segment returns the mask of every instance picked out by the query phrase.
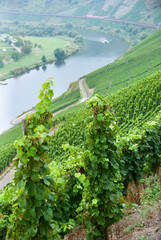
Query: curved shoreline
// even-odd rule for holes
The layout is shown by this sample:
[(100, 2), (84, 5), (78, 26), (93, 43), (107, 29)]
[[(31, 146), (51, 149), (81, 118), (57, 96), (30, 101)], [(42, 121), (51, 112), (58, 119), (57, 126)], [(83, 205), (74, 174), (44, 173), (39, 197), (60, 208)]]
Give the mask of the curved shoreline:
[(26, 118), (26, 115), (29, 115), (35, 112), (37, 110), (33, 109), (31, 110), (29, 110), (25, 113), (24, 113), (21, 115), (17, 117), (10, 121), (12, 122), (9, 122), (13, 125), (15, 125), (19, 124), (22, 120)]
[(3, 80), (0, 80), (0, 85), (5, 85), (9, 84), (5, 82), (6, 78), (5, 80), (1, 81)]
[[(48, 56), (50, 57), (46, 57), (46, 63), (44, 63), (41, 61), (36, 62), (31, 65), (27, 65), (23, 67), (23, 69), (24, 67), (23, 72), (22, 69), (17, 66), (16, 68), (20, 70), (21, 71), (17, 76), (17, 74), (15, 75), (11, 74), (12, 69), (10, 72), (8, 72), (0, 74), (0, 85), (5, 85), (9, 84), (4, 81), (7, 80), (11, 78), (15, 78), (23, 75), (33, 70), (44, 66), (48, 64), (52, 64), (53, 62), (57, 62), (56, 61), (55, 57)], [(71, 51), (70, 52), (66, 52), (66, 54), (65, 58), (67, 58), (76, 54), (81, 50), (83, 44), (76, 44), (76, 47), (71, 48)]]
[[(85, 78), (83, 78), (79, 80), (79, 86), (82, 97), (79, 101), (69, 105), (59, 110), (54, 113), (53, 112), (53, 116), (57, 115), (58, 113), (63, 111), (77, 104), (81, 103), (85, 101), (93, 94), (94, 90), (93, 88), (91, 89), (89, 89), (88, 85), (86, 83)], [(21, 122), (26, 118), (26, 115), (29, 115), (35, 112), (37, 110), (34, 108), (32, 109), (31, 109), (19, 116), (15, 118), (9, 122), (13, 125), (16, 125), (20, 123)]]

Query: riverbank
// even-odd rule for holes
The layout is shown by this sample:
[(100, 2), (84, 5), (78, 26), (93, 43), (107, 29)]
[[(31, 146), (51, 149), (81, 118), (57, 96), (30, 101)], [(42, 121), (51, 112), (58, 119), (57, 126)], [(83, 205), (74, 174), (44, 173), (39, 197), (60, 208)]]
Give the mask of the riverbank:
[(6, 85), (7, 83), (3, 81), (0, 81), (0, 85)]
[(116, 24), (116, 26), (112, 25), (112, 26), (109, 25), (105, 27), (106, 26), (92, 26), (84, 28), (78, 27), (80, 26), (75, 27), (75, 30), (79, 32), (80, 31), (84, 30), (96, 32), (98, 34), (104, 34), (104, 36), (111, 35), (112, 37), (116, 37), (120, 39), (124, 40), (129, 44), (129, 48), (133, 47), (145, 38), (155, 32), (157, 30), (151, 29), (142, 28), (140, 32), (139, 29), (133, 26), (119, 25)]
[[(53, 103), (53, 112), (58, 110), (79, 100), (80, 96), (79, 90), (78, 88), (71, 92), (71, 94), (65, 93), (69, 87), (70, 83), (74, 82), (78, 79), (87, 74), (114, 61), (125, 52), (128, 47), (126, 42), (116, 38), (112, 39), (109, 43), (105, 44), (100, 40), (104, 38), (103, 34), (98, 36), (94, 33), (92, 37), (91, 32), (87, 39), (84, 37), (84, 46), (82, 50), (77, 54), (73, 56), (69, 57), (60, 65), (55, 63), (47, 65), (44, 71), (41, 67), (38, 72), (37, 70), (29, 71), (31, 72), (23, 75), (23, 76), (6, 81), (8, 85), (0, 87), (1, 107), (1, 113), (4, 118), (1, 118), (0, 131), (3, 132), (13, 126), (9, 123), (16, 117), (25, 112), (35, 106), (37, 102), (37, 98), (39, 94), (39, 90), (46, 79), (53, 76), (53, 81), (54, 97), (56, 98), (64, 94), (59, 100)], [(109, 39), (111, 39), (109, 35)]]
[[(6, 81), (4, 80), (20, 76), (31, 71), (31, 70), (35, 69), (39, 70), (40, 67), (45, 68), (47, 63), (48, 64), (52, 63), (57, 60), (56, 59), (53, 53), (55, 48), (61, 48), (65, 50), (65, 57), (67, 58), (70, 56), (74, 55), (79, 52), (83, 45), (84, 44), (79, 44), (74, 42), (74, 39), (65, 36), (61, 37), (27, 37), (23, 38), (28, 41), (32, 41), (33, 45), (38, 45), (38, 43), (41, 47), (40, 48), (36, 47), (34, 47), (31, 53), (25, 56), (24, 56), (17, 61), (13, 61), (8, 63), (4, 65), (4, 67), (0, 69), (0, 84), (8, 84), (3, 82)], [(45, 63), (41, 61), (42, 56), (46, 56), (46, 61)]]
[[(53, 117), (54, 116), (63, 111), (77, 104), (84, 102), (93, 94), (94, 90), (94, 88), (90, 89), (89, 88), (87, 84), (86, 83), (85, 78), (83, 78), (79, 80), (79, 87), (81, 95), (81, 99), (78, 101), (65, 107), (64, 107), (61, 109), (53, 113)], [(29, 115), (35, 112), (36, 111), (34, 107), (33, 109), (31, 109), (19, 116), (13, 119), (11, 122), (12, 125), (16, 125), (20, 123), (21, 122), (26, 118), (26, 115)]]

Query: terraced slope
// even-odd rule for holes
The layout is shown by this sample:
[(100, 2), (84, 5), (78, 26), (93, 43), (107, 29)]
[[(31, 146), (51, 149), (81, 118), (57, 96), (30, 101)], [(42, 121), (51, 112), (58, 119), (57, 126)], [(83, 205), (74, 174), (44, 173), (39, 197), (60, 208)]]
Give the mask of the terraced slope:
[[(112, 104), (115, 113), (117, 118), (117, 122), (119, 126), (121, 135), (127, 134), (131, 129), (137, 128), (141, 128), (144, 123), (150, 120), (154, 119), (161, 109), (161, 71), (159, 72), (139, 81), (131, 86), (127, 88), (122, 89), (114, 94), (112, 94), (105, 99)], [(49, 155), (51, 159), (56, 159), (59, 161), (63, 161), (68, 156), (68, 152), (64, 152), (62, 147), (62, 143), (68, 143), (72, 145), (81, 147), (84, 143), (85, 123), (85, 119), (91, 114), (87, 108), (83, 105), (78, 110), (78, 106), (74, 107), (65, 113), (61, 113), (59, 121), (63, 121), (63, 124), (60, 125), (59, 128), (53, 136), (50, 143), (50, 150)]]
[(17, 139), (22, 137), (22, 129), (21, 125), (19, 125), (7, 131), (3, 134), (0, 135), (0, 172), (4, 170), (9, 164), (12, 160), (16, 153), (16, 150), (14, 146), (14, 141)]
[[(137, 127), (141, 127), (143, 123), (150, 119), (153, 119), (161, 108), (160, 104), (161, 78), (161, 72), (157, 73), (160, 68), (161, 71), (161, 49), (160, 45), (161, 39), (161, 29), (154, 34), (127, 52), (124, 57), (86, 76), (89, 88), (95, 87), (95, 93), (107, 96), (107, 100), (112, 103), (117, 115), (120, 128), (122, 133), (127, 133), (132, 128)], [(56, 119), (54, 125), (63, 122), (54, 136), (51, 142), (51, 148), (50, 155), (51, 159), (56, 157), (60, 160), (66, 157), (62, 149), (62, 143), (68, 142), (72, 144), (80, 146), (84, 143), (85, 119), (89, 114), (84, 105), (76, 106), (60, 114)], [(5, 138), (1, 136), (0, 139), (2, 139), (0, 152), (2, 167), (8, 163), (14, 155), (14, 153), (10, 154), (13, 149), (13, 145), (9, 148), (7, 147)], [(79, 95), (79, 91), (76, 90), (73, 97), (76, 99)], [(69, 102), (72, 102), (72, 98), (69, 93), (68, 98)], [(127, 88), (124, 88), (127, 84), (131, 85)], [(150, 76), (151, 73), (155, 73), (154, 75)], [(60, 106), (62, 104), (56, 103)], [(121, 91), (116, 93), (117, 90)], [(8, 141), (11, 142), (9, 137)]]
[(107, 95), (116, 91), (122, 88), (130, 85), (148, 76), (149, 75), (154, 73), (161, 69), (161, 29), (142, 41), (134, 47), (127, 51), (123, 57), (121, 57), (114, 62), (95, 71), (91, 73), (86, 76), (86, 80), (89, 88), (95, 87), (95, 92), (106, 96)]
[(137, 128), (141, 128), (144, 123), (152, 119), (155, 119), (155, 117), (161, 109), (161, 71), (159, 71), (159, 72), (139, 81), (136, 83), (132, 85), (127, 88), (124, 88), (114, 94), (111, 94), (108, 98), (107, 96), (107, 101), (111, 102), (116, 114), (118, 118), (118, 123), (120, 127), (122, 133), (126, 133), (131, 129)]

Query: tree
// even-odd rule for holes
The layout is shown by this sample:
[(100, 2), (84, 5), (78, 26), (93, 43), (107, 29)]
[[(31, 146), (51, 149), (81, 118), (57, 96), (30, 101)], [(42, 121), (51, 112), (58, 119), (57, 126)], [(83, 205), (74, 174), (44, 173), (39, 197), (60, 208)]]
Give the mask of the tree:
[(15, 42), (15, 46), (19, 47), (24, 46), (23, 40), (20, 38), (18, 38), (16, 44)]
[(10, 46), (12, 43), (12, 42), (9, 38), (8, 43)]
[(66, 29), (71, 30), (73, 28), (73, 24), (71, 23), (66, 23), (65, 26)]
[(78, 33), (74, 31), (69, 31), (68, 36), (72, 38), (73, 38), (77, 37), (75, 36), (78, 35)]
[(64, 60), (65, 56), (65, 51), (63, 49), (59, 48), (58, 48), (54, 50), (54, 55), (58, 61)]
[(46, 71), (47, 68), (46, 65), (43, 65), (42, 68), (43, 71)]
[(22, 52), (25, 54), (29, 54), (31, 52), (32, 46), (33, 45), (31, 41), (27, 40), (24, 41), (24, 46), (22, 48)]
[(139, 30), (134, 28), (132, 32), (133, 35), (137, 35), (139, 31), (137, 31)]
[(75, 43), (83, 43), (83, 37), (81, 35), (77, 35), (74, 40)]
[(32, 49), (33, 43), (29, 40), (25, 40), (24, 43), (24, 45), (30, 46)]
[(46, 57), (44, 54), (41, 59), (43, 63), (46, 63), (47, 62)]
[(31, 47), (32, 49), (31, 45), (24, 45), (22, 48), (22, 52), (25, 54), (29, 54), (31, 51)]
[(13, 57), (11, 58), (15, 61), (19, 60), (20, 56), (21, 55), (17, 52), (13, 52), (11, 57)]

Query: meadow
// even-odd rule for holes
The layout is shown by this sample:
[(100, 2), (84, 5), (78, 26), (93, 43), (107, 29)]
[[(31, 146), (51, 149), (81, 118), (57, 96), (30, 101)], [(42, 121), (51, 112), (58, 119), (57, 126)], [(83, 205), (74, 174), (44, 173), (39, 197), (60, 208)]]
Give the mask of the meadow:
[[(0, 77), (6, 74), (6, 78), (10, 76), (10, 71), (16, 68), (30, 67), (31, 66), (38, 64), (42, 65), (42, 63), (41, 59), (43, 55), (45, 55), (47, 59), (47, 61), (51, 59), (53, 61), (55, 60), (54, 51), (57, 48), (61, 48), (65, 50), (68, 48), (72, 50), (72, 46), (74, 49), (75, 45), (72, 40), (66, 37), (35, 37), (27, 36), (22, 39), (24, 40), (28, 40), (32, 42), (33, 43), (33, 47), (31, 53), (26, 55), (24, 55), (17, 61), (12, 61), (7, 64), (4, 65), (3, 68), (0, 68)], [(4, 46), (8, 46), (6, 44), (2, 43)], [(35, 47), (35, 44), (37, 44), (37, 47)], [(5, 54), (7, 53), (6, 51)]]

